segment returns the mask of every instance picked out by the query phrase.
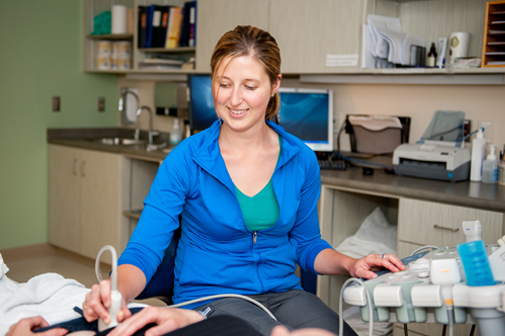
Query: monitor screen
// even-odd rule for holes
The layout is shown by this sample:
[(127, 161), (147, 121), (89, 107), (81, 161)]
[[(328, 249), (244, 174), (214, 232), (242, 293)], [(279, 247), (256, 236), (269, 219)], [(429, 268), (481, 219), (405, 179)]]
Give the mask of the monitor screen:
[(212, 80), (210, 75), (188, 75), (189, 101), (189, 115), (190, 129), (193, 131), (200, 131), (209, 127), (217, 118), (212, 93)]
[(289, 133), (297, 137), (315, 151), (333, 151), (333, 94), (332, 90), (320, 89), (284, 88), (279, 88), (281, 104), (278, 115), (279, 119), (279, 124)]

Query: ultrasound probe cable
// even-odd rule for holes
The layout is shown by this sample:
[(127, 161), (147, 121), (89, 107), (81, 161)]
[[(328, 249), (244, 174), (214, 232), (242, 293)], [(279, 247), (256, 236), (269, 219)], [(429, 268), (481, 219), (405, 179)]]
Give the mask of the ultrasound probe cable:
[(117, 315), (121, 309), (122, 303), (122, 296), (118, 289), (117, 259), (117, 255), (116, 251), (114, 247), (110, 245), (105, 245), (99, 252), (96, 259), (95, 264), (95, 271), (99, 284), (102, 280), (102, 277), (100, 267), (100, 259), (103, 253), (107, 250), (109, 250), (111, 254), (111, 260), (112, 270), (110, 275), (111, 285), (111, 305), (108, 309), (110, 316), (110, 321), (108, 325), (100, 318), (98, 322), (98, 327), (99, 331), (101, 331), (118, 325)]

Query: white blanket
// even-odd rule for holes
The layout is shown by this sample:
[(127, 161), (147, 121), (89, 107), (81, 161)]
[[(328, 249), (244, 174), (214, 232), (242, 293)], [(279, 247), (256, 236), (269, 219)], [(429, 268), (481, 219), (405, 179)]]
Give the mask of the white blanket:
[(23, 318), (40, 315), (50, 324), (53, 324), (66, 321), (80, 317), (80, 315), (72, 309), (76, 306), (80, 306), (84, 300), (85, 296), (89, 291), (85, 286), (74, 280), (66, 279), (60, 275), (55, 273), (46, 273), (31, 278), (28, 282), (19, 284), (4, 276), (0, 280), (0, 335), (4, 335), (8, 330), (10, 325), (14, 324)]
[[(73, 310), (74, 307), (81, 307), (86, 295), (90, 290), (80, 283), (72, 279), (66, 279), (59, 274), (53, 273), (45, 273), (34, 277), (30, 279), (25, 283), (18, 283), (8, 278), (5, 274), (9, 271), (0, 254), (0, 335), (5, 335), (11, 325), (16, 323), (23, 318), (40, 315), (51, 325), (62, 322), (81, 317), (82, 316)], [(144, 307), (147, 305), (132, 303), (128, 307)]]

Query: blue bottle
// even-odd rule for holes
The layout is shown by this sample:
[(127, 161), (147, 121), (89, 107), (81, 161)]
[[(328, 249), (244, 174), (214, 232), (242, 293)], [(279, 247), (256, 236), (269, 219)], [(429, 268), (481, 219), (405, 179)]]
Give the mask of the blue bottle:
[(496, 284), (492, 274), (484, 242), (481, 240), (460, 244), (457, 246), (458, 252), (462, 262), (468, 286), (492, 286)]

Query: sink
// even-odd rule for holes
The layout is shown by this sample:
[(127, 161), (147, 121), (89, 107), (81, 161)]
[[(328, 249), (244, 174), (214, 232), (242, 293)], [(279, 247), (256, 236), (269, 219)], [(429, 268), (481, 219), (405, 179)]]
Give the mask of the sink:
[(95, 139), (94, 141), (107, 145), (143, 145), (147, 143), (147, 141), (145, 140), (139, 140), (130, 138), (112, 137), (105, 137), (107, 138), (103, 138)]

